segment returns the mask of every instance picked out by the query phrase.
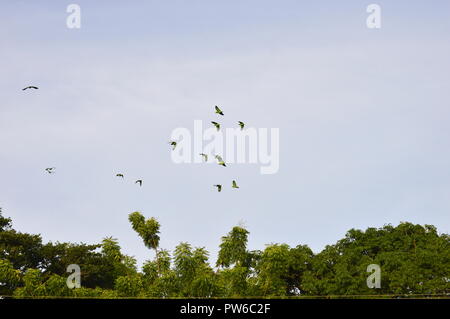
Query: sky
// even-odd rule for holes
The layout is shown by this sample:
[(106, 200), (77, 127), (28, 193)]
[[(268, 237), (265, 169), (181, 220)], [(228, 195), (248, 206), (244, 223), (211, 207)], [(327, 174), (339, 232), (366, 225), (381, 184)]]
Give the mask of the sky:
[[(344, 237), (348, 230), (408, 222), (435, 225), (442, 234), (450, 232), (450, 42), (450, 3), (446, 1), (303, 1), (132, 1), (0, 1), (0, 206), (18, 231), (41, 234), (44, 241), (98, 243), (108, 235), (118, 239), (123, 251), (141, 263), (154, 256), (128, 224), (128, 213), (138, 211), (161, 222), (160, 247), (171, 251), (181, 242), (208, 249), (214, 264), (221, 237), (240, 222), (250, 231), (248, 249), (264, 249), (266, 244), (308, 245), (316, 252)], [(194, 120), (201, 120), (206, 129), (211, 121), (220, 120), (224, 128), (234, 127), (239, 120), (253, 128), (279, 128), (279, 170), (276, 174), (262, 175), (258, 164), (230, 164), (225, 168), (207, 164), (177, 164), (172, 161), (169, 140), (175, 128), (193, 130)], [(381, 7), (381, 29), (368, 29), (366, 7), (373, 2)], [(69, 29), (66, 24), (68, 4), (75, 3), (81, 7), (81, 29)], [(220, 118), (214, 113), (214, 105), (220, 105), (226, 116)], [(21, 91), (27, 85), (38, 85), (39, 90)], [(231, 189), (231, 179), (237, 179), (240, 189)], [(218, 193), (212, 185), (224, 183), (224, 190)], [(56, 167), (55, 174), (46, 174), (45, 167)], [(122, 180), (114, 175), (120, 172), (126, 177)], [(142, 178), (142, 188), (133, 182)]]

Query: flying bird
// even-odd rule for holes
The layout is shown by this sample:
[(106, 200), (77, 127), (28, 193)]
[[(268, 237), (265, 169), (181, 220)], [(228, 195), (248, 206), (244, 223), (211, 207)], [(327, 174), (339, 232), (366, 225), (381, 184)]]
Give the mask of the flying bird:
[(216, 122), (212, 121), (211, 123), (216, 127), (217, 131), (221, 130), (220, 129), (220, 124)]
[(54, 167), (50, 167), (52, 168), (46, 168), (45, 170), (50, 174), (52, 174), (54, 169), (56, 168)]
[(218, 192), (221, 192), (222, 188), (222, 185), (218, 184), (216, 185), (212, 185), (215, 187), (217, 187)]
[(237, 186), (237, 184), (235, 180), (233, 180), (232, 183), (232, 188), (239, 188), (239, 186)]
[(243, 121), (238, 121), (238, 123), (242, 131), (244, 129), (245, 123), (241, 122)]
[(119, 177), (124, 178), (124, 175), (120, 173), (115, 175), (117, 176), (115, 177)]
[(203, 153), (198, 154), (201, 155), (206, 163), (208, 160), (208, 155)]
[(215, 108), (215, 113), (219, 114), (223, 116), (224, 114), (220, 108), (216, 105)]
[(215, 156), (216, 160), (217, 158), (218, 164), (219, 165), (226, 167), (226, 165), (221, 156), (217, 155)]
[(142, 180), (138, 180), (134, 183), (137, 184), (139, 184), (141, 187), (143, 182)]
[(172, 151), (173, 150), (176, 148), (177, 144), (178, 143), (174, 141), (170, 141), (169, 143), (172, 147)]
[(36, 89), (37, 91), (38, 87), (34, 86), (28, 86), (22, 89), (24, 91), (28, 89)]

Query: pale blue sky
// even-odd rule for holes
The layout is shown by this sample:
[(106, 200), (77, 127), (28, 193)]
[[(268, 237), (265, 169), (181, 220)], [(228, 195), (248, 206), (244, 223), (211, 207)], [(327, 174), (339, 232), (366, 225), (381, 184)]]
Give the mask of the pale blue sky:
[[(171, 250), (181, 241), (205, 247), (215, 256), (221, 237), (243, 219), (250, 230), (249, 249), (261, 249), (268, 243), (306, 244), (317, 251), (343, 237), (347, 230), (403, 221), (436, 225), (442, 233), (450, 231), (450, 61), (450, 3), (445, 1), (376, 1), (382, 7), (382, 29), (372, 31), (366, 27), (366, 1), (234, 1), (135, 1), (131, 4), (117, 1), (1, 1), (0, 15), (0, 205), (20, 231), (42, 234), (43, 240), (96, 243), (106, 236), (117, 237), (124, 252), (142, 261), (152, 256), (127, 222), (128, 213), (138, 210), (148, 217), (155, 216), (161, 223), (161, 247)], [(236, 164), (222, 170), (214, 166), (172, 164), (167, 140), (175, 127), (192, 128), (196, 118), (208, 122), (216, 118), (212, 108), (217, 103), (225, 110), (224, 126), (232, 126), (239, 119), (254, 127), (280, 128), (280, 171), (274, 175), (260, 175), (258, 166)], [(82, 11), (81, 30), (66, 29), (66, 5), (78, 3)], [(211, 185), (235, 178), (240, 182), (240, 191), (216, 193)], [(41, 90), (21, 92), (25, 85), (37, 85)], [(43, 168), (57, 166), (56, 174), (49, 176)], [(125, 182), (113, 177), (117, 171), (125, 173)], [(132, 182), (140, 177), (145, 181), (141, 189)]]

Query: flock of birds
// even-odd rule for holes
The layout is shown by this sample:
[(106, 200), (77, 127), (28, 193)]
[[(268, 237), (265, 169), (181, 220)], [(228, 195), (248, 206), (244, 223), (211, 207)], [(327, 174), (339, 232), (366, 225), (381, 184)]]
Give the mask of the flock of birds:
[[(215, 159), (217, 160), (217, 164), (221, 166), (226, 167), (226, 164), (223, 159), (220, 155), (214, 155)], [(224, 116), (224, 114), (222, 110), (216, 105), (215, 108), (215, 113)], [(220, 123), (213, 121), (211, 121), (211, 122), (215, 127), (219, 132), (221, 126)], [(177, 146), (177, 142), (175, 141), (171, 141), (168, 143), (172, 146), (172, 150), (175, 150)], [(198, 155), (202, 156), (204, 161), (208, 163), (208, 154), (202, 153)], [(212, 187), (216, 187), (218, 192), (222, 192), (222, 184), (216, 184)], [(245, 126), (245, 123), (241, 121), (238, 121), (238, 124), (241, 130), (243, 130)], [(232, 182), (232, 188), (236, 189), (240, 188), (239, 187), (234, 179)]]
[[(53, 174), (56, 168), (54, 167), (49, 167), (51, 168), (46, 168), (45, 171), (50, 174)], [(139, 186), (142, 186), (143, 182), (144, 181), (140, 179), (135, 181), (135, 184), (139, 184)], [(124, 175), (122, 173), (118, 173), (117, 175), (116, 173), (116, 177), (119, 177), (124, 178)]]
[[(48, 174), (52, 174), (54, 173), (56, 168), (54, 167), (48, 167), (50, 168), (45, 168), (45, 170)], [(35, 90), (40, 89), (36, 86), (28, 86), (22, 89), (24, 91), (29, 89), (33, 89)], [(135, 184), (139, 184), (139, 186), (142, 186), (143, 182), (143, 180), (141, 179), (135, 181)], [(122, 173), (118, 173), (117, 175), (116, 173), (116, 177), (124, 178), (124, 176)]]
[[(215, 159), (217, 160), (217, 164), (226, 168), (226, 164), (223, 159), (220, 155), (215, 155)], [(49, 167), (44, 170), (49, 174), (54, 174), (56, 167)], [(224, 116), (223, 112), (216, 104), (215, 109), (215, 113)], [(219, 131), (221, 126), (220, 123), (213, 121), (210, 122), (216, 127), (217, 131)], [(22, 89), (24, 91), (29, 89), (33, 89), (35, 90), (40, 89), (36, 86), (28, 86)], [(216, 184), (212, 187), (216, 187), (218, 192), (222, 192), (222, 184)], [(174, 151), (177, 146), (177, 141), (171, 141), (169, 143), (172, 147)], [(207, 162), (208, 160), (208, 155), (204, 153), (200, 153), (199, 155), (202, 156), (204, 161)], [(243, 130), (245, 126), (245, 123), (241, 121), (238, 121), (238, 124), (241, 130)], [(232, 188), (237, 189), (239, 188), (236, 181), (232, 179)], [(135, 181), (135, 184), (139, 184), (140, 187), (142, 187), (143, 182), (142, 178)], [(118, 172), (115, 176), (124, 179), (124, 174)]]
[[(135, 183), (135, 184), (139, 184), (139, 186), (142, 186), (143, 182), (143, 180), (139, 179), (140, 180), (136, 180)], [(116, 177), (119, 177), (123, 179), (124, 177), (125, 176), (121, 173), (116, 174)]]

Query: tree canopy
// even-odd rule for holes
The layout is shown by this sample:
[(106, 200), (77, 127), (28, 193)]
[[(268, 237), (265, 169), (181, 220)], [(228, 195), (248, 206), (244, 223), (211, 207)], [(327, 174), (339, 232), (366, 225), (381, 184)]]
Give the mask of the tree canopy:
[[(352, 229), (334, 245), (328, 245), (320, 253), (315, 253), (306, 245), (299, 244), (295, 247), (280, 243), (271, 244), (260, 250), (247, 250), (249, 232), (243, 226), (235, 226), (222, 238), (215, 268), (209, 262), (209, 252), (203, 247), (192, 247), (188, 242), (182, 242), (171, 251), (160, 248), (160, 223), (154, 218), (146, 218), (139, 212), (131, 213), (128, 218), (132, 228), (142, 240), (147, 248), (155, 251), (155, 258), (147, 260), (139, 270), (134, 258), (123, 253), (117, 239), (108, 236), (99, 244), (71, 243), (43, 243), (40, 235), (21, 233), (13, 228), (11, 219), (3, 216), (0, 209), (0, 295), (20, 297), (87, 297), (106, 298), (129, 297), (157, 298), (178, 297), (258, 297), (317, 296), (450, 295), (450, 238), (448, 234), (439, 234), (436, 228), (430, 225), (417, 225), (405, 222), (396, 226), (386, 225), (381, 228), (369, 228), (364, 231)], [(69, 274), (66, 270), (69, 264), (78, 264), (81, 270), (81, 288), (69, 289), (66, 283)], [(369, 288), (365, 282), (368, 276), (367, 267), (372, 264), (379, 265), (381, 270), (381, 287), (377, 289)]]

